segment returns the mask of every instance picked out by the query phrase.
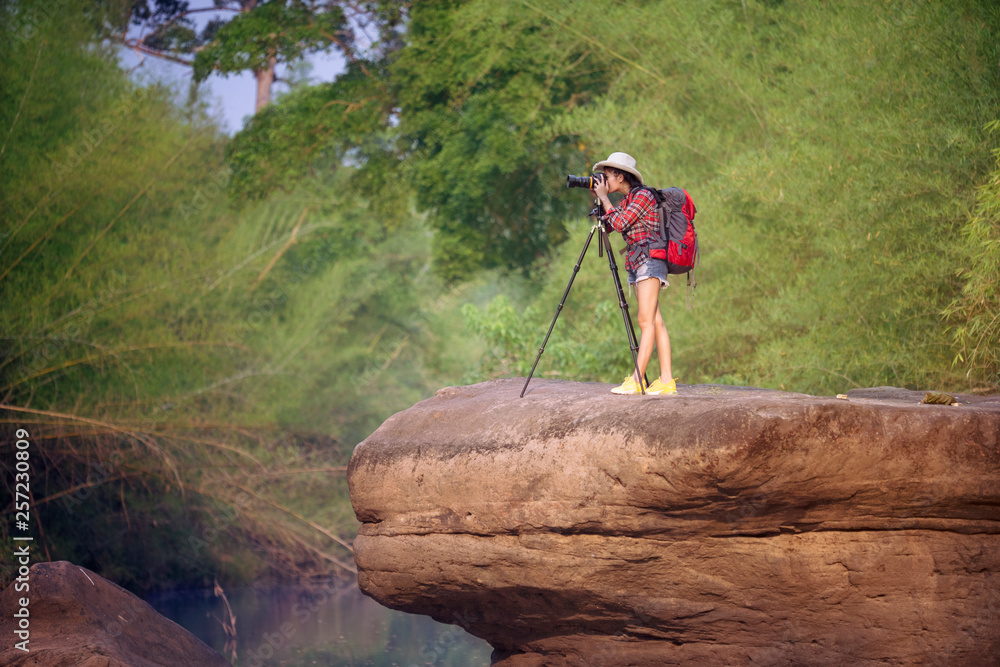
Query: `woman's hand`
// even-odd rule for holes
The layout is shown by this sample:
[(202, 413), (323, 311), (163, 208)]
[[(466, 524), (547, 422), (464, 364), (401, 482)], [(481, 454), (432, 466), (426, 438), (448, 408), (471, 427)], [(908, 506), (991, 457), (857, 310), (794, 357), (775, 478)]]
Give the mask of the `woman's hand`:
[(608, 189), (608, 181), (606, 175), (602, 175), (599, 181), (595, 178), (595, 186), (592, 190), (595, 196), (603, 201), (607, 199), (609, 190)]
[(606, 211), (607, 211), (613, 208), (608, 196), (609, 190), (609, 183), (607, 174), (604, 174), (600, 181), (596, 183), (592, 191), (594, 195), (601, 203)]

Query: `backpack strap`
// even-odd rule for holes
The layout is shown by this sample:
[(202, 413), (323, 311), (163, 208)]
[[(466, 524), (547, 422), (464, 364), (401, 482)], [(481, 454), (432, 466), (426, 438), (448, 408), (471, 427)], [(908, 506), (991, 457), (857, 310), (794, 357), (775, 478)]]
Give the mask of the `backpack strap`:
[[(666, 197), (661, 190), (642, 184), (640, 188), (648, 191), (653, 197), (655, 205), (657, 210), (658, 228), (657, 232), (658, 240), (654, 240), (650, 245), (651, 248), (661, 248), (666, 249), (668, 246), (669, 236), (667, 226), (667, 222), (670, 209)], [(666, 215), (663, 210), (666, 210)]]
[(687, 310), (691, 311), (691, 294), (697, 287), (697, 283), (694, 277), (694, 272), (696, 267), (700, 262), (700, 250), (697, 235), (695, 241), (694, 262), (690, 270), (687, 275)]
[(692, 292), (696, 289), (697, 283), (694, 277), (694, 267), (687, 273), (687, 287), (686, 291), (687, 309), (689, 312), (691, 309), (691, 296)]
[(619, 254), (624, 255), (628, 261), (634, 261), (641, 257), (645, 257), (647, 262), (650, 258), (650, 250), (653, 244), (649, 243), (641, 244), (640, 242), (635, 244), (628, 244), (619, 251)]

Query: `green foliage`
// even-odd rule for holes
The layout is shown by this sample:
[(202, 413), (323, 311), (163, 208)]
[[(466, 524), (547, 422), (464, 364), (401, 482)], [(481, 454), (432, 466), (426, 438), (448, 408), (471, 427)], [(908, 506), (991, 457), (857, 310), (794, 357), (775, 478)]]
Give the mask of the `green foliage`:
[[(309, 172), (287, 195), (254, 201), (234, 212), (225, 193), (234, 174), (224, 162), (225, 141), (205, 118), (181, 114), (169, 90), (135, 87), (119, 68), (114, 51), (94, 47), (78, 14), (44, 16), (34, 35), (12, 48), (0, 72), (0, 120), (7, 135), (0, 151), (0, 292), (6, 316), (0, 326), (0, 414), (7, 425), (29, 429), (34, 444), (32, 477), (40, 548), (53, 558), (71, 558), (134, 588), (242, 580), (268, 572), (291, 575), (304, 568), (350, 567), (349, 540), (356, 527), (341, 476), (352, 447), (394, 411), (403, 409), (463, 372), (478, 346), (454, 327), (464, 290), (445, 290), (429, 271), (430, 247), (427, 231), (415, 219), (393, 231), (350, 191), (351, 170)], [(4, 490), (12, 490), (11, 439), (0, 445)]]
[[(551, 120), (595, 99), (608, 87), (610, 57), (593, 43), (567, 31), (550, 13), (524, 4), (477, 2), (421, 2), (411, 8), (404, 48), (377, 62), (357, 63), (335, 82), (298, 97), (288, 97), (237, 136), (232, 156), (236, 171), (249, 175), (264, 171), (268, 177), (258, 183), (261, 194), (293, 184), (312, 156), (321, 153), (330, 169), (345, 162), (360, 166), (355, 189), (370, 193), (390, 191), (407, 200), (412, 195), (434, 229), (434, 263), (437, 273), (452, 284), (467, 279), (485, 267), (526, 268), (565, 237), (564, 220), (571, 209), (559, 192), (570, 164), (579, 161), (580, 149), (572, 131), (554, 132)], [(241, 178), (237, 183), (240, 195), (250, 191), (255, 180)], [(597, 20), (603, 14), (596, 7), (581, 14)], [(382, 210), (389, 218), (400, 214)]]
[[(576, 131), (598, 160), (614, 149), (633, 153), (649, 183), (685, 186), (699, 205), (698, 225), (702, 252), (693, 311), (684, 311), (683, 277), (660, 299), (673, 345), (675, 374), (685, 382), (728, 381), (822, 393), (875, 385), (980, 387), (951, 366), (953, 344), (940, 315), (961, 289), (954, 270), (971, 264), (959, 232), (975, 201), (975, 187), (989, 167), (989, 147), (981, 127), (997, 113), (998, 18), (996, 9), (972, 2), (948, 6), (911, 2), (817, 5), (660, 2), (616, 5), (615, 21), (602, 25), (602, 44), (623, 45), (611, 88), (599, 101), (553, 119), (553, 134)], [(608, 285), (598, 298), (575, 290), (553, 336), (573, 347), (569, 366), (543, 358), (542, 373), (555, 366), (560, 375), (609, 381), (626, 373), (630, 358), (620, 325), (597, 339), (588, 321), (598, 300), (613, 298), (607, 273), (590, 258), (582, 273), (595, 270)], [(571, 242), (562, 247), (563, 259), (540, 277), (546, 285), (534, 304), (554, 309), (579, 246)], [(590, 351), (604, 340), (614, 341), (595, 376), (590, 374)], [(546, 330), (548, 313), (535, 321), (538, 342)], [(576, 19), (562, 19), (571, 29), (586, 30)], [(685, 40), (663, 39), (667, 27)], [(576, 17), (572, 2), (564, 14)]]
[[(993, 152), (997, 159), (997, 165), (987, 181), (979, 190), (975, 214), (962, 230), (970, 251), (970, 260), (960, 274), (964, 281), (961, 294), (949, 306), (945, 313), (955, 322), (954, 335), (958, 353), (955, 363), (965, 369), (970, 381), (984, 382), (988, 390), (1000, 390), (1000, 149)], [(1000, 120), (987, 125), (992, 132), (1000, 131)]]
[(466, 304), (462, 312), (470, 329), (486, 341), (487, 349), (480, 366), (485, 372), (502, 376), (528, 374), (531, 361), (521, 354), (528, 352), (534, 333), (529, 325), (535, 318), (529, 316), (535, 313), (518, 313), (505, 296), (501, 295), (492, 301), (485, 310), (481, 311), (471, 304)]
[[(376, 73), (377, 63), (356, 62), (334, 82), (301, 88), (286, 95), (254, 116), (227, 147), (227, 163), (233, 171), (230, 189), (237, 201), (259, 201), (278, 189), (300, 182), (302, 178), (338, 168), (359, 153), (376, 157), (384, 151), (384, 128), (389, 122), (393, 107)], [(363, 165), (364, 176), (374, 183), (381, 171), (379, 160), (367, 159)], [(398, 211), (383, 206), (398, 217)], [(373, 198), (373, 203), (380, 202), (381, 198)]]
[(528, 11), (522, 3), (494, 3), (480, 1), (464, 3), (420, 3), (412, 9), (408, 44), (392, 63), (393, 83), (399, 89), (400, 140), (407, 149), (406, 172), (415, 187), (418, 207), (431, 213), (430, 219), (438, 231), (435, 259), (440, 273), (456, 280), (485, 266), (526, 267), (565, 237), (563, 222), (570, 209), (559, 191), (570, 166), (579, 154), (572, 132), (554, 133), (550, 121), (578, 105), (594, 100), (607, 86), (609, 57), (538, 11)]

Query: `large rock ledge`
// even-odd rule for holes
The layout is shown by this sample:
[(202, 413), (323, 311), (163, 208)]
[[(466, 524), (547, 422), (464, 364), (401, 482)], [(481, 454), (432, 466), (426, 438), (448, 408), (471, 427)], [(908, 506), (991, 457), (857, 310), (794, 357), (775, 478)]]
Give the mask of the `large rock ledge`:
[(355, 449), (349, 468), (351, 499), (362, 526), (354, 547), (361, 589), (384, 605), (460, 625), (494, 645), (494, 665), (550, 665), (937, 664), (1000, 665), (1000, 400), (965, 397), (961, 406), (920, 405), (923, 393), (886, 389), (851, 391), (847, 399), (715, 386), (684, 386), (676, 397), (613, 396), (608, 385), (535, 380), (525, 398), (519, 399), (523, 378), (448, 389), (392, 417)]

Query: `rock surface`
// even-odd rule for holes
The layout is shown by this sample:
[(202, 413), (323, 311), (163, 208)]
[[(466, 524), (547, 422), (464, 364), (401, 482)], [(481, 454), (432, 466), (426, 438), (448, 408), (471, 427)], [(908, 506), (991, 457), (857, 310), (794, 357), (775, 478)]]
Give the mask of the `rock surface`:
[[(90, 571), (65, 561), (36, 564), (30, 568), (27, 592), (19, 592), (11, 585), (0, 594), (0, 665), (19, 667), (227, 667), (229, 662), (185, 629), (156, 612), (151, 606), (126, 590)], [(19, 609), (20, 597), (28, 597), (30, 618), (28, 654), (15, 648), (15, 614)]]
[(392, 417), (355, 449), (348, 471), (352, 502), (362, 526), (354, 547), (361, 589), (386, 606), (457, 624), (494, 645), (494, 664), (512, 667), (551, 665), (798, 665), (887, 664), (1000, 665), (1000, 398), (960, 396), (961, 406), (920, 405), (923, 392), (877, 388), (838, 398), (719, 386), (682, 386), (674, 397), (614, 396), (609, 385), (535, 380), (525, 398), (518, 398), (523, 378), (441, 390), (436, 396)]

